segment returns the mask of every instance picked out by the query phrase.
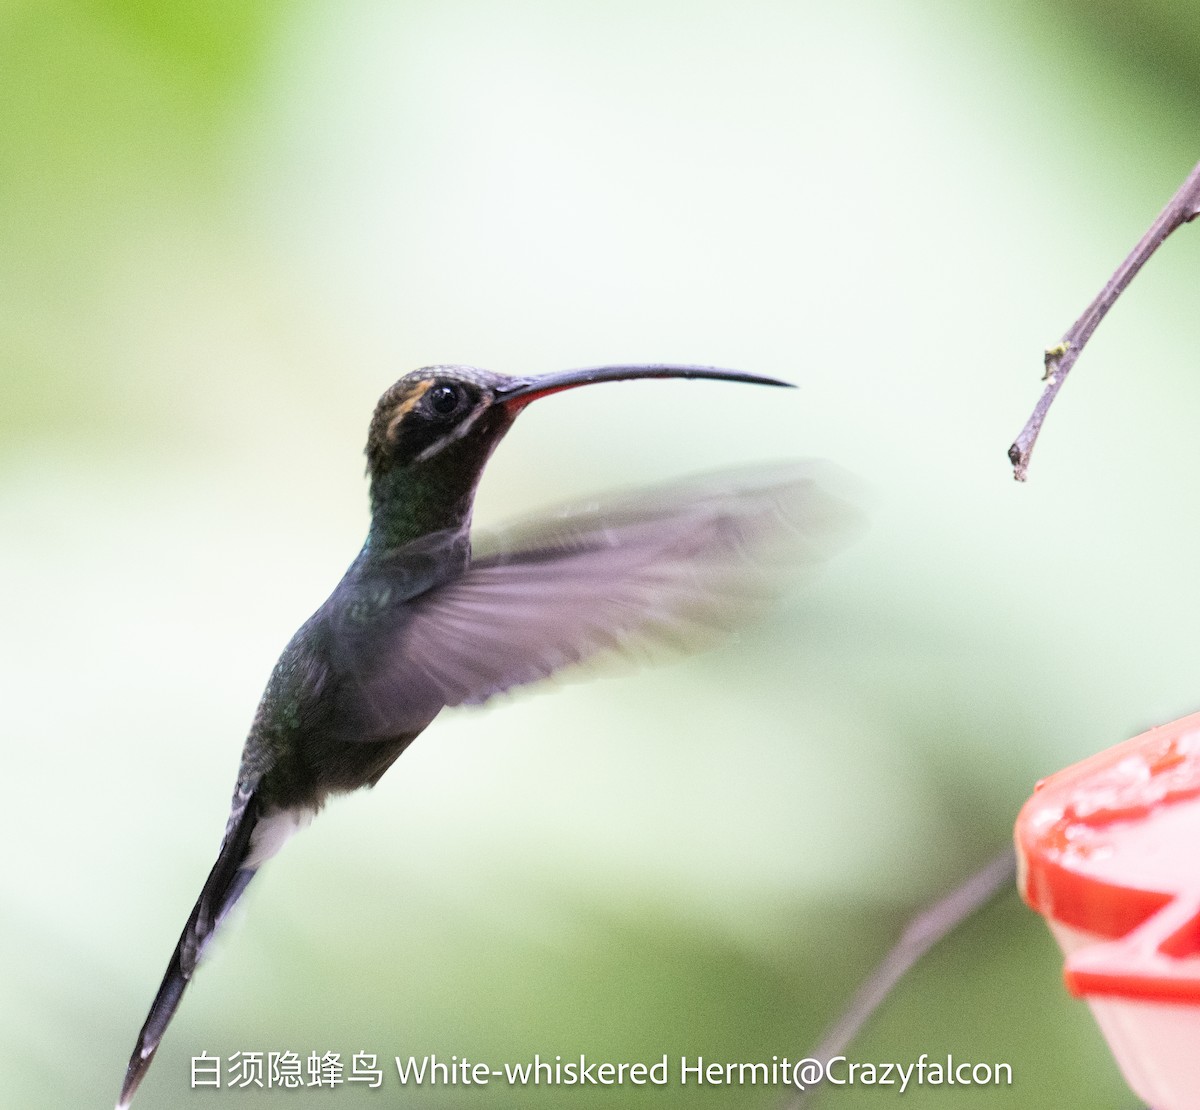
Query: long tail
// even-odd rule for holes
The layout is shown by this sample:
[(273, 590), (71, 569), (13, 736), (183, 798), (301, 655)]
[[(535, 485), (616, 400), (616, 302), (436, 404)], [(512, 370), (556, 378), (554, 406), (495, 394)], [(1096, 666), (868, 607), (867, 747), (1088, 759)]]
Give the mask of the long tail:
[(116, 1110), (127, 1108), (152, 1061), (167, 1027), (173, 1016), (205, 946), (256, 872), (256, 866), (245, 866), (250, 848), (251, 835), (258, 821), (258, 805), (255, 797), (250, 796), (240, 813), (233, 814), (218, 856), (179, 939), (130, 1059)]

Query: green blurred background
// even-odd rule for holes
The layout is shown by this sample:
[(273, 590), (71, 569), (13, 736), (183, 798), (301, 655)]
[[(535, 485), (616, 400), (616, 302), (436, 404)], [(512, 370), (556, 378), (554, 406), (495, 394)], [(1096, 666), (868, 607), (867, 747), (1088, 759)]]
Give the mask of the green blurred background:
[[(372, 794), (338, 801), (259, 878), (192, 988), (138, 1099), (143, 1107), (310, 1105), (316, 1094), (187, 1090), (191, 1055), (260, 1050), (459, 1054), (495, 1062), (562, 1053), (623, 1060), (687, 1054), (728, 1061), (804, 1054), (908, 916), (1002, 846), (1037, 777), (1200, 704), (1195, 581), (1200, 239), (1186, 229), (1161, 252), (1100, 331), (1049, 422), (1026, 487), (1014, 486), (1003, 454), (1039, 392), (1040, 361), (1196, 161), (1200, 3), (750, 2), (143, 2), (0, 3), (0, 661), (6, 793), (0, 824), (7, 876), (0, 893), (0, 1070), (8, 1105), (110, 1107), (138, 1027), (218, 844), (243, 735), (274, 657), (354, 555), (367, 522), (361, 448), (374, 399), (401, 371), (456, 360), (519, 374), (616, 360), (694, 360), (784, 376), (802, 384), (796, 395), (672, 382), (581, 391), (536, 406), (497, 454), (480, 495), (482, 523), (589, 493), (762, 458), (831, 457), (873, 488), (870, 531), (768, 620), (716, 652), (656, 670), (568, 685), (438, 720)], [(1085, 1007), (1064, 995), (1057, 949), (1013, 895), (978, 917), (900, 989), (851, 1054), (867, 1061), (938, 1055), (1012, 1063), (1011, 1090), (909, 1089), (905, 1106), (1127, 1107), (1133, 1104)], [(402, 1090), (391, 1077), (381, 1092), (346, 1086), (321, 1099), (428, 1107), (779, 1106), (776, 1090)], [(894, 1089), (826, 1092), (819, 1106), (884, 1106)]]

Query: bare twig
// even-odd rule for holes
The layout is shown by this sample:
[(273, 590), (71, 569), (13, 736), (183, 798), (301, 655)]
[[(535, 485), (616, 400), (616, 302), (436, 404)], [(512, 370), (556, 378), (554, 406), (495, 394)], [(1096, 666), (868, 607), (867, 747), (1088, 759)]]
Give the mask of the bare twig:
[[(859, 988), (847, 1009), (831, 1028), (810, 1057), (826, 1064), (831, 1058), (841, 1056), (898, 983), (927, 952), (968, 918), (1012, 884), (1016, 871), (1015, 851), (1010, 847), (976, 872), (933, 906), (923, 911), (910, 921), (900, 938)], [(810, 1086), (789, 1101), (783, 1110), (803, 1110), (815, 1092), (815, 1086)]]
[(1200, 215), (1200, 164), (1198, 164), (1129, 255), (1124, 260), (1099, 294), (1066, 333), (1059, 344), (1046, 350), (1044, 360), (1046, 386), (1030, 417), (1008, 453), (1017, 481), (1025, 480), (1032, 450), (1049, 409), (1072, 367), (1098, 325), (1137, 273), (1169, 235), (1179, 227)]

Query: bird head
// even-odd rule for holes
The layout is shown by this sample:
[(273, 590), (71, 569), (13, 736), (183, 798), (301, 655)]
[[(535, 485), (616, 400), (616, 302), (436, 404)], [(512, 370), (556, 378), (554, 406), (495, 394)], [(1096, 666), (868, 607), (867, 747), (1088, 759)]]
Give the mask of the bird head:
[(435, 528), (451, 528), (468, 521), (475, 491), (487, 460), (522, 409), (536, 399), (587, 384), (642, 378), (701, 378), (778, 386), (791, 384), (775, 379), (710, 367), (669, 364), (605, 365), (533, 377), (513, 377), (469, 366), (441, 365), (422, 368), (402, 377), (381, 396), (370, 425), (366, 450), (374, 526), (383, 525), (389, 547)]

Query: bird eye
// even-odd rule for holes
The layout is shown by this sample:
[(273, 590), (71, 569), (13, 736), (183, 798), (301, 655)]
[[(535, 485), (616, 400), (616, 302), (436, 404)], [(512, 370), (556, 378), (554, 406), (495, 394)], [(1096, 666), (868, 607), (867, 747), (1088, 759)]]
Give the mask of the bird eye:
[(456, 385), (444, 383), (439, 383), (430, 389), (428, 395), (429, 405), (438, 416), (448, 416), (455, 412), (462, 402), (463, 394), (462, 390)]

